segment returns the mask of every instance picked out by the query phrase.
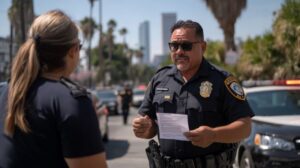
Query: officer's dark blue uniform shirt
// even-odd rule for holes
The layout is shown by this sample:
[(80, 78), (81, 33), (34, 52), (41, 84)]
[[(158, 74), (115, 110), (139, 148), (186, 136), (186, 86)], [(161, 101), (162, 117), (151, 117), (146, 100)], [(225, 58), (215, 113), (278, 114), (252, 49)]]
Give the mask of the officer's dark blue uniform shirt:
[[(247, 116), (252, 117), (253, 113), (246, 100), (242, 88), (234, 77), (224, 71), (220, 71), (203, 59), (199, 69), (195, 75), (186, 83), (184, 81), (180, 73), (177, 69), (175, 65), (161, 68), (152, 79), (149, 85), (143, 102), (139, 110), (140, 115), (149, 115), (149, 117), (156, 120), (156, 112), (168, 113), (187, 114), (188, 116), (189, 129), (192, 130), (204, 125), (212, 127), (216, 127), (228, 124), (240, 118), (247, 117)], [(161, 151), (164, 155), (182, 159), (197, 157), (208, 154), (217, 154), (222, 152), (229, 148), (230, 144), (214, 143), (207, 148), (203, 148), (192, 145), (190, 141), (185, 141), (160, 139)]]
[(15, 167), (44, 167), (58, 168), (67, 167), (64, 158), (72, 158), (92, 155), (104, 151), (97, 118), (91, 101), (87, 95), (74, 92), (60, 81), (56, 81), (43, 78), (38, 78), (31, 87), (28, 93), (26, 105), (26, 118), (32, 133), (24, 134), (17, 127), (12, 139), (3, 133), (7, 99), (7, 88), (0, 97), (0, 168)]

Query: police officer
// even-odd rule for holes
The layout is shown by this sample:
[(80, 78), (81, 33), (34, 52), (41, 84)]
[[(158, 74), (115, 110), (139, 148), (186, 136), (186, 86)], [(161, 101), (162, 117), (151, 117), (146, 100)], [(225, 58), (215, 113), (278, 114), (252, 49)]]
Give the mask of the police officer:
[(41, 15), (35, 19), (29, 31), (29, 37), (19, 50), (14, 60), (11, 71), (11, 78), (0, 97), (0, 168), (23, 167), (38, 168), (66, 168), (107, 167), (105, 155), (95, 111), (86, 90), (69, 80), (68, 77), (75, 69), (79, 60), (80, 42), (78, 38), (78, 29), (73, 21), (61, 11), (55, 10)]
[(129, 111), (132, 100), (132, 90), (128, 84), (126, 84), (123, 91), (120, 92), (121, 100), (121, 105), (123, 120), (123, 124), (126, 125), (127, 125), (128, 117), (130, 111)]
[[(202, 27), (197, 23), (190, 20), (185, 21), (178, 21), (171, 29), (171, 38), (169, 43), (169, 47), (171, 51), (171, 58), (174, 65), (161, 68), (155, 75), (150, 82), (143, 102), (139, 110), (139, 116), (133, 120), (133, 130), (136, 137), (149, 139), (158, 134), (159, 143), (163, 161), (163, 165), (156, 165), (156, 167), (230, 167), (234, 159), (236, 143), (250, 135), (251, 127), (251, 118), (253, 114), (247, 102), (242, 88), (235, 77), (226, 72), (219, 70), (209, 63), (203, 56), (206, 46), (204, 39)], [(160, 125), (156, 123), (158, 113), (173, 113), (187, 115), (189, 131), (184, 134), (188, 141), (161, 138), (159, 130)]]

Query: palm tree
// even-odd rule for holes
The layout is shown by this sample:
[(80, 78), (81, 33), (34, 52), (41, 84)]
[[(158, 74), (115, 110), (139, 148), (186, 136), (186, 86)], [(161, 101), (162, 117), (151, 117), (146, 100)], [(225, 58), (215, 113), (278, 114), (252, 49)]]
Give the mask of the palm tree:
[[(91, 46), (92, 38), (94, 34), (94, 29), (98, 26), (94, 26), (96, 25), (92, 18), (93, 8), (95, 0), (88, 0), (90, 4), (90, 14), (89, 18), (85, 17), (81, 22), (81, 26), (83, 31), (84, 38), (88, 40), (88, 48), (87, 52), (88, 60), (88, 70), (90, 73), (91, 69)], [(92, 83), (92, 79), (93, 78), (89, 77), (88, 84), (91, 88)]]
[(17, 49), (24, 41), (25, 43), (27, 33), (30, 26), (33, 21), (34, 17), (33, 2), (33, 0), (12, 0), (12, 6), (9, 8), (8, 15), (10, 21), (13, 29), (14, 39), (14, 40), (17, 45)]
[(103, 31), (102, 20), (102, 8), (103, 10), (102, 4), (102, 0), (98, 0), (99, 2), (99, 23), (98, 27), (99, 31), (99, 42), (98, 47), (99, 55), (98, 60), (99, 58), (98, 68), (97, 72), (98, 72), (97, 76), (101, 77), (101, 80), (104, 75), (103, 73), (105, 69), (105, 61), (103, 53), (104, 39)]
[(142, 47), (140, 47), (140, 48), (134, 51), (134, 54), (137, 59), (141, 61), (139, 62), (143, 62), (142, 59), (143, 61), (143, 56), (144, 56), (143, 52), (144, 48)]
[(207, 3), (206, 4), (211, 10), (218, 22), (223, 31), (226, 50), (232, 50), (236, 51), (236, 48), (234, 40), (234, 36), (235, 30), (234, 26), (237, 19), (240, 15), (243, 9), (246, 8), (246, 0), (203, 0)]
[(126, 36), (127, 32), (128, 32), (126, 28), (123, 28), (119, 30), (120, 35), (123, 37), (123, 44), (125, 47), (126, 43)]
[[(97, 27), (96, 23), (95, 22), (92, 18), (86, 17), (84, 19), (80, 21), (80, 25), (83, 35), (84, 41), (87, 41), (88, 43), (88, 47), (86, 51), (88, 64), (88, 71), (91, 71), (91, 44), (92, 38), (94, 34), (95, 30)], [(91, 86), (91, 78), (89, 78), (89, 86)]]
[[(30, 26), (33, 21), (34, 17), (33, 5), (33, 1), (31, 0), (12, 0), (12, 4), (8, 12), (8, 17), (10, 21), (10, 38), (9, 53), (10, 57), (9, 59), (10, 65), (13, 59), (13, 48), (19, 48), (21, 44), (25, 42), (27, 33)], [(6, 66), (9, 70), (10, 68), (10, 66)], [(6, 72), (10, 73), (8, 69), (8, 71)]]
[(92, 18), (86, 17), (80, 21), (80, 26), (83, 33), (83, 36), (86, 41), (90, 41), (92, 38), (94, 34), (95, 30), (97, 27), (96, 23), (95, 22)]
[(108, 42), (107, 40), (109, 51), (109, 60), (113, 59), (112, 58), (113, 50), (114, 42), (114, 38), (113, 34), (114, 30), (117, 25), (117, 22), (116, 24), (115, 20), (112, 19), (108, 21), (108, 40), (107, 38)]
[(297, 0), (286, 0), (278, 12), (275, 20), (273, 24), (273, 35), (275, 39), (275, 45), (278, 50), (282, 53), (281, 61), (279, 65), (276, 69), (274, 76), (274, 78), (278, 78), (282, 79), (287, 78), (296, 78), (300, 76), (300, 28), (299, 30), (300, 20), (299, 12), (300, 6), (300, 2)]
[(126, 56), (128, 60), (128, 68), (127, 72), (129, 79), (132, 79), (132, 58), (135, 54), (136, 51), (132, 49), (128, 49), (126, 52)]

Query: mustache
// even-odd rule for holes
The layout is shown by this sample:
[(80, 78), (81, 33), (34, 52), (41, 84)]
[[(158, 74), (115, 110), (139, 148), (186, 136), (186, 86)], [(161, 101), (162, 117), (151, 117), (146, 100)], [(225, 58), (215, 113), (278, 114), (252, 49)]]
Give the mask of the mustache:
[(185, 55), (176, 55), (175, 58), (175, 60), (182, 59), (189, 59), (189, 56)]

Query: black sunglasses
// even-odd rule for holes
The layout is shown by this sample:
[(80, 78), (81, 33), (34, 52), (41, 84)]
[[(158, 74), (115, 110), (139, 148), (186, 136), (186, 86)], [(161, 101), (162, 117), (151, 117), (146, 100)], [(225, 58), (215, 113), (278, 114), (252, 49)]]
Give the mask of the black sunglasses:
[(179, 48), (179, 47), (184, 51), (191, 51), (193, 47), (193, 44), (200, 43), (202, 42), (198, 41), (195, 41), (197, 42), (179, 42), (181, 43), (175, 42), (169, 42), (168, 45), (169, 43), (169, 48), (172, 52), (176, 52)]
[(79, 42), (78, 46), (79, 50), (81, 50), (83, 46), (84, 42), (84, 41), (79, 40)]

